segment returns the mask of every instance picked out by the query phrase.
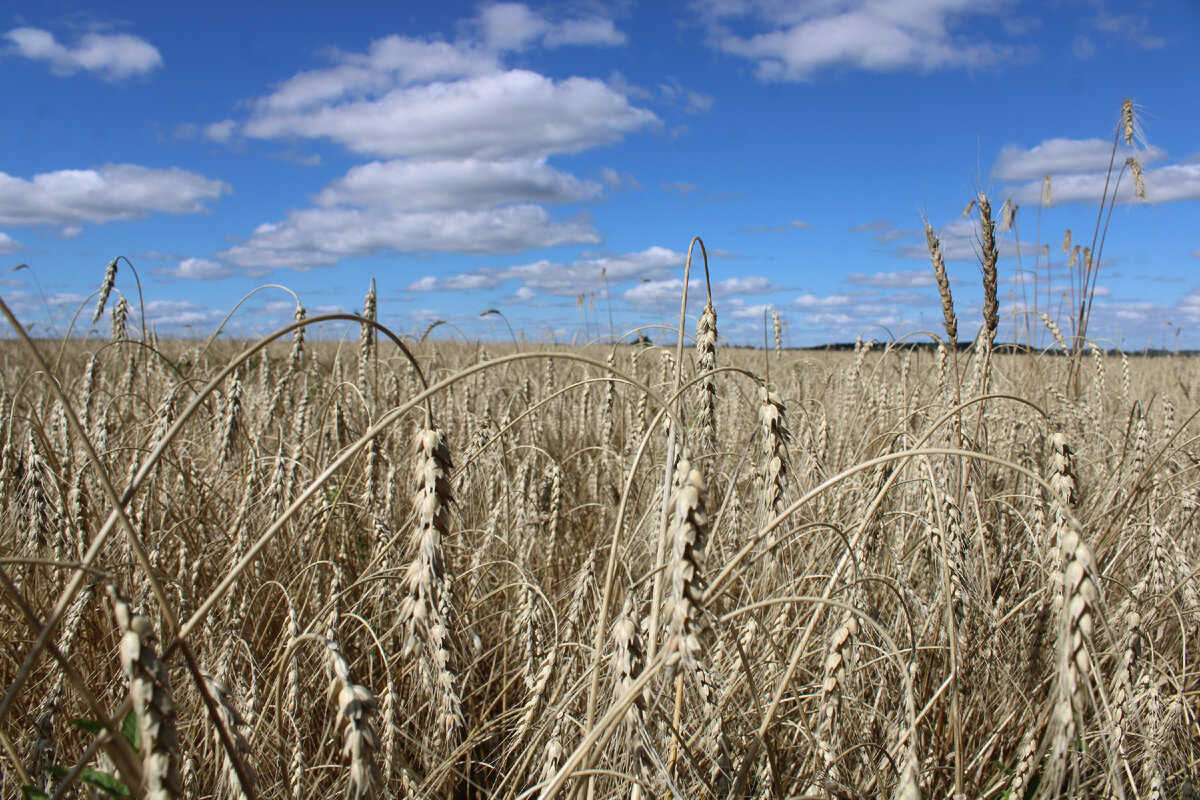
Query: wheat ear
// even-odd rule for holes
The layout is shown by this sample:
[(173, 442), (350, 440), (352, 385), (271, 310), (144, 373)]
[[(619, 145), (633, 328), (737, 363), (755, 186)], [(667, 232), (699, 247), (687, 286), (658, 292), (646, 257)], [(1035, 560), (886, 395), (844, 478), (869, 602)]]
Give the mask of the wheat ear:
[(120, 647), (121, 664), (128, 679), (133, 709), (138, 719), (143, 765), (143, 777), (147, 800), (168, 800), (183, 795), (179, 769), (179, 752), (175, 727), (176, 715), (168, 673), (155, 648), (158, 640), (149, 621), (144, 615), (134, 612), (127, 601), (114, 586), (109, 585), (109, 592), (122, 636)]

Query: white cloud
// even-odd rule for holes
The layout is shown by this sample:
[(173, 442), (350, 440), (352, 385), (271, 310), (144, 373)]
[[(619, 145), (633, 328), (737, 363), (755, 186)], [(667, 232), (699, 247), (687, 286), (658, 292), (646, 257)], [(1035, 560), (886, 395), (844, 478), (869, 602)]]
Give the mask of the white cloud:
[(937, 285), (932, 268), (925, 270), (909, 270), (869, 274), (861, 273), (852, 273), (845, 278), (846, 283), (877, 288), (896, 289), (906, 289), (928, 287)]
[(263, 224), (244, 242), (216, 253), (217, 257), (240, 266), (274, 268), (308, 269), (335, 264), (340, 258), (361, 257), (384, 251), (405, 252), (434, 251), (470, 254), (511, 253), (570, 244), (599, 244), (600, 236), (589, 223), (568, 221), (557, 222), (540, 206), (521, 204), (492, 209), (405, 212), (386, 208), (314, 208), (290, 212), (285, 222)]
[(1118, 169), (1130, 155), (1136, 157), (1143, 166), (1165, 159), (1165, 152), (1155, 146), (1139, 151), (1120, 144), (1114, 157), (1112, 140), (1093, 139), (1075, 140), (1064, 138), (1052, 138), (1026, 150), (1012, 144), (1002, 149), (992, 170), (993, 178), (1006, 181), (1041, 181), (1045, 173), (1052, 176), (1052, 193), (1057, 194), (1053, 185), (1055, 176), (1066, 173), (1102, 173), (1108, 170), (1111, 158)]
[(162, 329), (182, 329), (192, 327), (207, 328), (220, 321), (225, 315), (221, 311), (209, 308), (187, 301), (161, 300), (152, 300), (145, 304), (146, 325)]
[(484, 43), (489, 47), (499, 50), (521, 50), (545, 35), (550, 27), (550, 23), (522, 3), (495, 3), (486, 6), (480, 10), (476, 23), (480, 29)]
[(175, 214), (207, 212), (206, 202), (217, 200), (223, 192), (231, 191), (228, 184), (176, 168), (153, 169), (131, 164), (109, 164), (94, 169), (57, 171), (39, 174), (28, 180), (0, 172), (0, 225), (54, 225), (68, 227), (84, 223), (100, 224), (116, 220), (134, 220), (159, 212)]
[(360, 98), (298, 110), (279, 111), (262, 102), (245, 128), (246, 135), (257, 138), (329, 138), (355, 153), (387, 157), (417, 156), (501, 159), (540, 158), (555, 153), (579, 151), (620, 140), (625, 134), (658, 122), (653, 112), (631, 106), (626, 98), (595, 79), (572, 77), (558, 82), (533, 72), (516, 69), (501, 73), (394, 89), (377, 98)]
[[(1188, 163), (1167, 165), (1143, 170), (1147, 203), (1160, 203), (1200, 199), (1200, 164)], [(1075, 202), (1090, 204), (1099, 203), (1105, 190), (1106, 176), (1104, 172), (1052, 175), (1052, 202), (1056, 204)], [(1119, 162), (1114, 168), (1113, 180), (1107, 186), (1110, 195), (1116, 190), (1118, 203), (1138, 202), (1135, 193), (1135, 181), (1126, 168), (1118, 186), (1115, 180), (1123, 165)], [(1026, 204), (1036, 204), (1041, 196), (1043, 182), (1038, 179), (1013, 188), (1011, 194), (1014, 201)]]
[(631, 174), (627, 172), (620, 172), (610, 167), (603, 167), (599, 172), (599, 177), (609, 189), (616, 191), (627, 189), (636, 191), (643, 188), (639, 181)]
[(203, 127), (202, 132), (203, 136), (208, 140), (224, 144), (229, 143), (233, 138), (236, 132), (237, 123), (231, 119), (227, 119), (222, 121), (211, 123)]
[(550, 49), (566, 45), (618, 46), (626, 44), (628, 40), (624, 33), (616, 29), (611, 19), (599, 17), (590, 17), (561, 22), (555, 25), (544, 37), (543, 44)]
[(77, 46), (72, 48), (58, 42), (53, 34), (48, 31), (30, 27), (20, 27), (7, 32), (4, 36), (10, 43), (9, 52), (32, 60), (47, 62), (54, 73), (65, 76), (83, 70), (97, 73), (107, 80), (118, 81), (137, 75), (145, 74), (162, 65), (163, 60), (158, 50), (144, 39), (128, 34), (87, 33), (82, 36)]
[(18, 252), (22, 250), (23, 246), (6, 233), (0, 232), (0, 254), (9, 254)]
[[(955, 67), (975, 68), (995, 63), (1010, 50), (975, 37), (967, 38), (972, 28), (964, 24), (968, 16), (990, 12), (970, 0), (842, 0), (835, 2), (784, 3), (777, 0), (704, 0), (700, 5), (709, 29), (708, 43), (717, 48), (753, 60), (762, 80), (807, 81), (826, 68), (852, 68), (874, 71), (918, 70), (923, 71)], [(740, 34), (731, 26), (738, 23), (752, 30)]]
[[(241, 136), (264, 139), (326, 139), (376, 161), (355, 166), (311, 198), (314, 207), (291, 210), (285, 220), (260, 225), (248, 239), (215, 255), (237, 266), (305, 269), (380, 252), (513, 253), (568, 244), (600, 244), (601, 238), (584, 212), (567, 219), (553, 219), (544, 206), (586, 202), (603, 194), (603, 183), (579, 178), (548, 165), (548, 158), (617, 142), (629, 134), (661, 123), (652, 112), (631, 105), (628, 97), (600, 80), (578, 77), (553, 79), (529, 70), (507, 68), (503, 56), (535, 46), (549, 47), (570, 44), (611, 45), (625, 41), (609, 20), (594, 16), (555, 18), (518, 2), (484, 4), (476, 17), (459, 24), (460, 37), (452, 42), (397, 36), (375, 40), (364, 53), (333, 52), (331, 67), (298, 73), (252, 103), (249, 118), (240, 125)], [(631, 177), (611, 170), (600, 175), (610, 185), (637, 185)], [(238, 130), (217, 122), (222, 136), (232, 137)]]
[(618, 46), (627, 43), (627, 37), (616, 29), (611, 19), (595, 16), (569, 19), (558, 22), (552, 22), (522, 3), (503, 2), (486, 5), (469, 25), (478, 29), (484, 45), (488, 48), (498, 50), (522, 50), (540, 41), (543, 46), (550, 48), (568, 45)]
[(791, 304), (795, 307), (804, 309), (811, 308), (823, 308), (853, 306), (861, 303), (861, 298), (843, 294), (836, 294), (820, 297), (810, 293), (806, 293), (797, 297)]
[(526, 286), (548, 294), (571, 296), (578, 294), (581, 286), (601, 286), (602, 273), (610, 286), (641, 279), (653, 280), (683, 266), (686, 254), (656, 246), (635, 253), (603, 255), (567, 263), (544, 260), (502, 268), (481, 268), (470, 272), (444, 278), (426, 276), (407, 287), (411, 291), (422, 291), (493, 288), (508, 280), (515, 280)]
[(157, 274), (183, 279), (210, 280), (217, 280), (237, 275), (256, 274), (262, 275), (263, 271), (257, 271), (231, 268), (227, 265), (215, 261), (199, 258), (182, 258), (176, 268), (156, 268), (151, 271)]
[[(642, 305), (660, 303), (669, 300), (680, 300), (684, 282), (679, 277), (665, 280), (653, 280), (636, 285), (622, 293), (621, 298), (629, 303)], [(769, 293), (778, 289), (768, 278), (760, 276), (745, 276), (716, 281), (711, 284), (713, 297), (733, 297), (737, 295)], [(705, 290), (704, 278), (692, 278), (689, 283), (689, 295), (693, 298), (703, 298)]]
[(598, 196), (601, 186), (553, 169), (540, 160), (512, 161), (483, 161), (475, 159), (444, 161), (402, 160), (370, 163), (352, 168), (344, 177), (334, 181), (313, 199), (320, 206), (386, 207), (403, 210), (466, 209), (490, 208), (504, 203), (523, 202), (546, 204), (560, 204), (578, 202)]

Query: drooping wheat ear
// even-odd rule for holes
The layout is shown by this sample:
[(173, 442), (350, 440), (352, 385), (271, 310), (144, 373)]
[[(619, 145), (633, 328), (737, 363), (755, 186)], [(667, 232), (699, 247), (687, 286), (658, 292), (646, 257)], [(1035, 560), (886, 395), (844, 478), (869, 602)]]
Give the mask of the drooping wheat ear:
[(1163, 800), (1166, 796), (1164, 789), (1165, 777), (1162, 762), (1162, 754), (1167, 726), (1166, 715), (1161, 696), (1158, 675), (1148, 671), (1141, 679), (1146, 699), (1147, 713), (1147, 737), (1142, 771), (1147, 789), (1147, 797), (1153, 800)]
[(1113, 682), (1112, 709), (1113, 737), (1117, 745), (1118, 753), (1122, 758), (1126, 757), (1128, 728), (1130, 720), (1139, 720), (1138, 702), (1133, 688), (1137, 683), (1135, 675), (1138, 657), (1142, 647), (1141, 614), (1129, 607), (1123, 615), (1127, 630), (1118, 655), (1117, 671)]
[(999, 232), (1004, 232), (1012, 229), (1016, 222), (1016, 218), (1019, 206), (1011, 201), (1011, 198), (1006, 198), (1001, 210), (1000, 219)]
[(536, 611), (539, 595), (530, 587), (526, 587), (523, 613), (526, 623), (526, 651), (527, 655), (524, 676), (528, 694), (515, 737), (517, 751), (523, 747), (546, 700), (551, 680), (556, 668), (560, 647), (556, 641), (546, 642), (543, 626), (539, 624)]
[(981, 264), (983, 275), (983, 284), (984, 296), (982, 309), (987, 335), (987, 344), (989, 348), (994, 343), (998, 326), (998, 306), (997, 291), (998, 279), (997, 266), (998, 252), (995, 237), (995, 225), (992, 217), (990, 202), (986, 195), (979, 193), (979, 203), (981, 234)]
[(857, 616), (852, 612), (847, 612), (829, 640), (829, 649), (825, 662), (819, 708), (819, 719), (816, 736), (826, 775), (836, 779), (833, 769), (839, 744), (840, 715), (843, 696), (848, 688), (849, 673), (854, 669), (854, 641), (859, 631)]
[(563, 724), (566, 716), (564, 710), (560, 708), (555, 714), (554, 723), (552, 727), (544, 749), (545, 757), (541, 772), (541, 784), (549, 784), (560, 769), (566, 750), (563, 739)]
[(1052, 527), (1049, 532), (1051, 553), (1051, 567), (1055, 593), (1054, 600), (1057, 608), (1061, 609), (1065, 601), (1064, 596), (1062, 548), (1061, 540), (1069, 526), (1068, 511), (1076, 505), (1076, 482), (1073, 470), (1072, 453), (1064, 435), (1061, 430), (1055, 430), (1049, 438), (1051, 453), (1051, 468), (1048, 482), (1052, 489), (1050, 500), (1054, 518)]
[(81, 426), (84, 430), (90, 432), (92, 425), (92, 403), (96, 385), (96, 358), (94, 356), (88, 359), (87, 366), (85, 370), (79, 395), (78, 406)]
[(400, 621), (406, 631), (404, 656), (414, 654), (419, 658), (424, 687), (435, 713), (436, 725), (444, 744), (451, 742), (463, 723), (456, 676), (452, 669), (454, 642), (454, 616), (449, 577), (445, 565), (442, 540), (449, 532), (449, 508), (452, 498), (449, 480), (453, 469), (445, 434), (437, 429), (426, 429), (418, 433), (415, 445), (415, 479), (414, 507), (417, 519), (409, 542), (413, 555), (405, 576), (406, 595), (400, 606)]
[[(607, 447), (613, 440), (615, 425), (616, 382), (611, 379), (605, 382), (602, 412), (602, 443)], [(606, 362), (610, 369), (615, 369), (616, 350), (614, 346), (607, 355)]]
[(1163, 428), (1162, 435), (1165, 440), (1169, 440), (1173, 438), (1176, 432), (1176, 420), (1175, 407), (1173, 402), (1168, 395), (1164, 395), (1162, 400)]
[(379, 747), (375, 726), (378, 703), (369, 689), (354, 680), (348, 664), (334, 640), (326, 639), (326, 645), (333, 676), (330, 689), (332, 695), (335, 691), (338, 709), (336, 725), (346, 724), (343, 730), (343, 754), (348, 759), (348, 772), (345, 793), (346, 800), (372, 800), (377, 797), (386, 797), (387, 790), (377, 765), (375, 755)]
[(706, 304), (697, 322), (696, 341), (697, 368), (704, 377), (697, 388), (699, 410), (697, 428), (699, 447), (706, 452), (711, 452), (716, 447), (716, 422), (715, 407), (716, 391), (715, 378), (712, 373), (715, 368), (715, 358), (718, 333), (716, 325), (717, 319), (715, 310), (710, 299)]
[[(375, 349), (377, 340), (377, 333), (374, 326), (365, 322), (360, 325), (360, 341), (358, 370), (359, 387), (365, 398), (368, 394), (367, 375), (368, 365), (372, 354)], [(363, 317), (371, 322), (375, 322), (377, 318), (377, 300), (374, 280), (372, 279), (370, 286), (364, 300)]]
[(1051, 434), (1051, 471), (1049, 482), (1053, 490), (1054, 530), (1056, 545), (1051, 552), (1056, 562), (1054, 575), (1056, 602), (1060, 609), (1058, 640), (1058, 696), (1053, 715), (1053, 733), (1048, 785), (1058, 786), (1065, 774), (1069, 748), (1076, 737), (1077, 723), (1083, 718), (1090, 689), (1091, 661), (1089, 650), (1092, 646), (1094, 619), (1099, 600), (1099, 590), (1093, 578), (1096, 564), (1091, 548), (1082, 538), (1078, 525), (1070, 519), (1069, 512), (1076, 503), (1076, 483), (1073, 471), (1070, 447), (1060, 430)]
[(1103, 352), (1095, 342), (1091, 342), (1090, 345), (1096, 376), (1097, 387), (1096, 400), (1097, 414), (1102, 414), (1104, 405), (1104, 397), (1106, 393), (1106, 373)]
[(1131, 475), (1134, 479), (1139, 478), (1143, 475), (1149, 450), (1149, 433), (1144, 414), (1140, 402), (1135, 403), (1134, 437), (1131, 456)]
[(1138, 200), (1143, 201), (1147, 200), (1142, 168), (1137, 159), (1131, 156), (1127, 158), (1126, 164), (1133, 176), (1135, 181), (1135, 194)]
[(561, 524), (563, 500), (562, 480), (563, 476), (561, 468), (555, 465), (552, 470), (552, 475), (550, 487), (549, 510), (546, 521), (546, 529), (545, 550), (547, 563), (553, 567), (556, 563), (558, 546)]
[(106, 268), (100, 289), (94, 314), (91, 324), (95, 324), (103, 313), (114, 285), (117, 274), (119, 257), (113, 259)]
[(962, 212), (961, 217), (963, 219), (967, 219), (970, 215), (976, 204), (976, 200), (972, 198)]
[(1122, 400), (1123, 404), (1128, 405), (1131, 397), (1131, 384), (1130, 363), (1127, 354), (1121, 351), (1122, 367)]
[(1050, 207), (1053, 203), (1051, 177), (1049, 173), (1043, 175), (1043, 185), (1041, 197), (1041, 202), (1044, 207)]
[[(21, 491), (27, 516), (23, 530), (21, 554), (33, 558), (40, 557), (41, 548), (53, 540), (56, 550), (60, 549), (62, 527), (55, 524), (55, 518), (58, 505), (58, 494), (54, 489), (52, 476), (38, 445), (32, 426), (27, 432), (27, 437)], [(55, 556), (62, 557), (63, 553)]]
[(1068, 349), (1066, 343), (1060, 328), (1055, 321), (1044, 312), (1039, 312), (1039, 315), (1049, 331), (1050, 331), (1058, 347), (1067, 353)]
[[(764, 385), (758, 388), (759, 418), (763, 460), (759, 475), (760, 487), (761, 519), (765, 522), (782, 512), (786, 505), (784, 496), (789, 469), (788, 445), (791, 437), (788, 430), (784, 405), (778, 393), (769, 390)], [(770, 573), (777, 567), (777, 538), (774, 528), (766, 537), (763, 544), (765, 563)]]
[(119, 301), (113, 308), (111, 314), (111, 332), (110, 337), (112, 342), (120, 342), (128, 339), (128, 333), (127, 324), (130, 307), (124, 296), (118, 292), (119, 297)]
[(777, 311), (774, 309), (771, 309), (775, 347), (777, 357), (782, 356), (782, 347), (783, 343), (782, 330), (783, 327), (781, 319)]
[(704, 728), (701, 747), (709, 755), (711, 762), (710, 777), (720, 785), (726, 785), (729, 746), (718, 709), (718, 686), (706, 663), (709, 624), (703, 598), (709, 520), (706, 505), (707, 488), (701, 471), (691, 464), (688, 452), (683, 449), (677, 466), (675, 492), (671, 502), (672, 514), (669, 535), (672, 542), (670, 620), (670, 631), (665, 653), (672, 672), (680, 663), (693, 680), (701, 700)]
[[(639, 625), (634, 613), (632, 599), (627, 595), (621, 614), (615, 621), (613, 630), (614, 652), (612, 663), (615, 681), (614, 698), (620, 700), (640, 676), (644, 663), (644, 646)], [(631, 753), (636, 767), (638, 780), (633, 792), (649, 795), (651, 790), (649, 779), (652, 766), (645, 748), (641, 732), (644, 725), (645, 699), (644, 694), (639, 694), (626, 712), (624, 722), (627, 751)]]
[(238, 437), (242, 430), (242, 400), (243, 388), (237, 370), (230, 377), (227, 385), (226, 396), (222, 409), (219, 434), (219, 462), (222, 467), (234, 454), (236, 448)]
[(925, 231), (927, 244), (941, 299), (944, 318), (944, 324), (951, 348), (957, 347), (957, 320), (943, 256), (938, 238), (934, 235), (933, 230), (929, 222), (925, 219)]
[(127, 601), (111, 583), (108, 588), (116, 619), (122, 634), (120, 654), (123, 669), (129, 681), (129, 690), (133, 708), (138, 720), (143, 766), (144, 789), (148, 800), (168, 800), (182, 795), (179, 767), (179, 752), (175, 728), (176, 715), (168, 672), (158, 656), (155, 646), (158, 640), (147, 618), (132, 610)]
[[(251, 762), (251, 752), (240, 729), (248, 724), (234, 704), (232, 693), (223, 682), (205, 671), (200, 671), (205, 687), (214, 703), (218, 719), (233, 744), (248, 780), (253, 782), (255, 778)], [(222, 780), (223, 796), (232, 800), (244, 800), (248, 795), (243, 787), (228, 753), (222, 745), (220, 735), (214, 731), (214, 746), (222, 755)]]
[(1017, 760), (1009, 787), (1009, 798), (1023, 798), (1033, 766), (1039, 753), (1038, 743), (1035, 729), (1031, 726), (1022, 737), (1017, 753)]

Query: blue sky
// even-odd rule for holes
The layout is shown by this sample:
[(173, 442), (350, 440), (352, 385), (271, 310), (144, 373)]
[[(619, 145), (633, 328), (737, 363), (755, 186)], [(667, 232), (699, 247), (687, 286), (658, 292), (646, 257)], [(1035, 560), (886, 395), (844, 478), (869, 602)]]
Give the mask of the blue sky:
[[(941, 0), (699, 0), (695, 2), (428, 3), (292, 2), (284, 15), (271, 3), (69, 3), (50, 0), (11, 10), (0, 22), (5, 121), (0, 134), (0, 265), (0, 294), (37, 333), (62, 333), (115, 256), (127, 256), (141, 277), (147, 321), (164, 333), (208, 334), (243, 295), (264, 284), (284, 284), (313, 312), (360, 309), (371, 278), (378, 282), (380, 320), (406, 334), (442, 318), (467, 336), (508, 337), (495, 309), (528, 338), (570, 341), (663, 322), (677, 312), (683, 259), (692, 235), (704, 237), (721, 333), (731, 342), (761, 341), (765, 308), (778, 311), (794, 346), (939, 328), (941, 313), (921, 227), (924, 212), (942, 239), (965, 335), (980, 323), (976, 223), (960, 214), (982, 186), (998, 216), (1006, 198), (1017, 204), (1016, 227), (1001, 238), (1002, 340), (1034, 298), (1069, 330), (1070, 279), (1062, 238), (1090, 246), (1123, 98), (1135, 101), (1141, 130), (1133, 148), (1119, 147), (1116, 164), (1135, 156), (1144, 169), (1146, 200), (1138, 200), (1125, 173), (1103, 249), (1090, 334), (1128, 348), (1200, 345), (1200, 97), (1191, 78), (1200, 72), (1200, 5), (1191, 0), (1048, 0), (1044, 2)], [(253, 335), (291, 320), (292, 295), (274, 287), (254, 294), (229, 323), (231, 332)], [(116, 287), (135, 302), (134, 276), (123, 262)], [(1052, 203), (1040, 202), (1047, 173)]]

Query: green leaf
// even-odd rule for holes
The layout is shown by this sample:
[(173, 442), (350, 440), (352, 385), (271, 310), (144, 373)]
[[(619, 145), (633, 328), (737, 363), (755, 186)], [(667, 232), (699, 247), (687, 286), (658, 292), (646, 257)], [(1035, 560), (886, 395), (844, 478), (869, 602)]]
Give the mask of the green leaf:
[(131, 798), (131, 792), (125, 785), (115, 778), (107, 774), (86, 767), (80, 774), (80, 781), (91, 786), (104, 790), (110, 796), (116, 798)]
[(134, 751), (140, 751), (140, 730), (136, 713), (131, 709), (125, 716), (121, 725), (121, 731), (124, 737)]
[(41, 790), (35, 787), (26, 785), (21, 787), (22, 796), (23, 800), (48, 800), (47, 795)]
[(43, 765), (43, 771), (55, 777), (62, 778), (66, 776), (69, 771), (65, 768), (55, 765)]
[(94, 735), (98, 735), (103, 730), (103, 726), (98, 722), (94, 720), (86, 718), (78, 718), (70, 721), (76, 726)]

